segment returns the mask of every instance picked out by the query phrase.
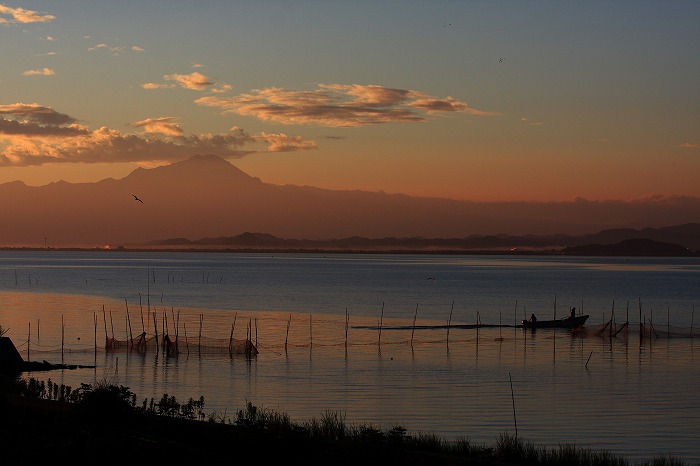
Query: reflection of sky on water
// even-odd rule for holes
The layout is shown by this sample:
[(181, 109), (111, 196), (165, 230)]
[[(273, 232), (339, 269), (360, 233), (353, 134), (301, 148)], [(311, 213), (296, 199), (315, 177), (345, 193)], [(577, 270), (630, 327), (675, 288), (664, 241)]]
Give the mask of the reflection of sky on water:
[[(107, 380), (127, 386), (140, 398), (159, 398), (165, 393), (180, 400), (205, 396), (205, 411), (231, 416), (248, 401), (260, 407), (288, 413), (293, 420), (320, 419), (326, 411), (341, 411), (349, 424), (370, 424), (387, 429), (400, 424), (412, 432), (436, 433), (447, 438), (469, 437), (472, 441), (493, 444), (501, 432), (514, 432), (513, 399), (515, 403), (519, 436), (534, 442), (555, 446), (562, 442), (621, 453), (632, 459), (649, 459), (654, 455), (670, 452), (697, 462), (700, 458), (700, 432), (687, 428), (688, 420), (700, 418), (695, 389), (700, 384), (698, 339), (654, 340), (641, 341), (633, 332), (627, 338), (573, 337), (564, 331), (539, 330), (534, 332), (511, 328), (457, 329), (407, 330), (379, 329), (380, 316), (350, 316), (347, 328), (345, 316), (309, 313), (255, 312), (153, 306), (159, 326), (163, 312), (180, 320), (180, 338), (186, 335), (192, 345), (199, 332), (200, 315), (203, 336), (227, 339), (235, 322), (234, 338), (244, 338), (250, 328), (261, 352), (251, 362), (240, 356), (185, 353), (174, 359), (151, 353), (105, 352), (100, 348), (106, 333), (122, 340), (129, 332), (124, 301), (82, 296), (1, 292), (0, 323), (26, 358), (26, 338), (31, 331), (31, 359), (61, 362), (61, 337), (65, 363), (93, 365), (97, 367), (31, 375), (72, 386)], [(133, 333), (141, 332), (140, 306), (128, 304)], [(413, 318), (383, 318), (382, 325), (410, 325)], [(147, 332), (153, 332), (152, 316), (144, 321)], [(426, 323), (418, 314), (418, 324)]]

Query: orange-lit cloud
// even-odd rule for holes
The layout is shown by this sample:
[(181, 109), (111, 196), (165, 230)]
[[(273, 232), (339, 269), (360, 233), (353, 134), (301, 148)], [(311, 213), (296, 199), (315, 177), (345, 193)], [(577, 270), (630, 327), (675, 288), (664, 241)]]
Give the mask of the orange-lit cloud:
[(195, 104), (222, 108), (224, 113), (232, 113), (285, 124), (315, 125), (333, 127), (352, 127), (384, 123), (426, 121), (428, 115), (455, 113), (465, 113), (475, 115), (495, 115), (496, 113), (473, 109), (467, 104), (450, 97), (439, 99), (418, 91), (387, 88), (375, 85), (351, 85), (332, 84), (320, 85), (314, 91), (290, 91), (279, 88), (256, 89), (251, 92), (228, 98), (209, 96), (196, 99)]
[(299, 136), (293, 137), (287, 135), (283, 133), (277, 134), (269, 134), (265, 132), (261, 132), (261, 133), (251, 137), (254, 139), (264, 141), (268, 144), (267, 149), (270, 152), (290, 152), (304, 150), (316, 149), (317, 147), (315, 142), (310, 140), (305, 140)]
[(176, 74), (165, 75), (163, 79), (176, 81), (183, 88), (194, 90), (203, 90), (213, 85), (214, 83), (210, 78), (198, 72), (194, 72), (188, 75)]
[(98, 44), (88, 48), (88, 51), (93, 52), (100, 49), (107, 50), (111, 54), (116, 56), (122, 54), (126, 51), (126, 47), (120, 47), (122, 46), (117, 47), (102, 43), (103, 44)]
[(149, 89), (149, 90), (153, 89), (170, 88), (174, 88), (177, 86), (174, 84), (169, 84), (149, 83), (145, 83), (141, 86), (145, 89)]
[(176, 118), (172, 117), (158, 117), (130, 123), (130, 126), (143, 128), (147, 133), (160, 133), (168, 136), (179, 137), (183, 136), (184, 132), (178, 123)]
[(46, 14), (41, 14), (35, 11), (23, 9), (24, 8), (14, 8), (3, 5), (5, 4), (0, 4), (0, 15), (7, 15), (12, 17), (11, 21), (0, 16), (0, 23), (10, 22), (23, 23), (45, 22), (49, 22), (56, 18), (54, 16)]
[(2, 121), (14, 120), (22, 123), (33, 124), (44, 126), (55, 126), (75, 123), (78, 121), (65, 114), (60, 113), (49, 107), (42, 106), (35, 103), (30, 104), (18, 103), (13, 104), (0, 104), (0, 117), (2, 117)]
[(76, 119), (41, 105), (16, 103), (8, 105), (0, 105), (0, 166), (29, 166), (50, 163), (79, 163), (136, 162), (157, 161), (172, 162), (198, 154), (214, 154), (226, 158), (239, 158), (251, 153), (268, 152), (285, 152), (315, 149), (316, 145), (313, 141), (281, 134), (262, 133), (251, 136), (236, 126), (225, 134), (206, 134), (185, 136), (175, 117), (152, 118), (130, 123), (135, 127), (144, 129), (146, 136), (130, 134), (103, 127), (93, 131), (79, 124)]
[(694, 149), (700, 149), (700, 143), (684, 143), (679, 145), (679, 147), (683, 148)]
[(214, 80), (203, 74), (198, 72), (194, 72), (189, 74), (178, 74), (176, 73), (163, 76), (165, 80), (174, 81), (178, 84), (156, 83), (146, 83), (141, 85), (145, 89), (170, 89), (179, 86), (186, 89), (201, 91), (208, 90), (214, 93), (222, 93), (231, 90), (232, 86), (222, 83), (217, 85)]
[(52, 69), (46, 68), (42, 68), (44, 69), (28, 70), (21, 73), (25, 76), (34, 76), (38, 75), (47, 76), (55, 75), (55, 71)]

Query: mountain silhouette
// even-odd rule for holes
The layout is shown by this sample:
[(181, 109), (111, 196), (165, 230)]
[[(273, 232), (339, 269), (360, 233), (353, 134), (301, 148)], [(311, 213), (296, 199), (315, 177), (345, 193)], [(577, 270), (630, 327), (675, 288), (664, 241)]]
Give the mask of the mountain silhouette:
[[(462, 238), (472, 235), (592, 235), (607, 229), (640, 228), (658, 228), (700, 221), (700, 198), (675, 197), (635, 202), (577, 200), (569, 202), (475, 202), (350, 190), (330, 190), (304, 186), (270, 184), (248, 175), (227, 161), (213, 155), (202, 155), (161, 167), (148, 169), (138, 168), (122, 179), (107, 179), (92, 183), (69, 183), (61, 181), (38, 187), (30, 187), (21, 182), (0, 183), (0, 246), (7, 246), (100, 247), (106, 245), (140, 244), (159, 239), (228, 237), (246, 232), (260, 232), (282, 238), (314, 240), (351, 237), (380, 238)], [(135, 193), (144, 203), (133, 202)]]

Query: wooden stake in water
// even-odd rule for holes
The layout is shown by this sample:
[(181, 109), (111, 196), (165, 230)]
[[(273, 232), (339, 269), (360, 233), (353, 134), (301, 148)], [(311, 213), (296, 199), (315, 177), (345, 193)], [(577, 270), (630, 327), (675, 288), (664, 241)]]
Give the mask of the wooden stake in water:
[(518, 434), (517, 425), (517, 421), (515, 408), (514, 397), (513, 387), (511, 374), (509, 372), (509, 377), (511, 389), (511, 394), (513, 410), (515, 429), (515, 435), (517, 439)]
[(349, 320), (349, 316), (347, 308), (345, 310), (345, 318), (345, 348), (347, 348), (348, 342), (348, 334)]
[(201, 340), (202, 332), (203, 318), (203, 314), (200, 314), (199, 317), (199, 325), (198, 344), (198, 351), (201, 355)]
[(384, 305), (384, 301), (382, 304), (382, 306), (380, 318), (378, 333), (378, 346), (380, 349), (381, 343), (381, 334), (383, 322)]
[(285, 341), (285, 352), (287, 352), (288, 337), (291, 321), (292, 316), (290, 313), (287, 325)]
[(454, 302), (453, 300), (450, 313), (447, 324), (447, 334), (446, 336), (447, 346), (449, 349), (449, 334), (450, 330), (452, 313), (453, 313)]
[(97, 329), (98, 321), (97, 316), (95, 312), (93, 312), (94, 330), (94, 359), (96, 363), (97, 357)]
[(417, 303), (414, 315), (412, 331), (411, 338), (411, 346), (413, 349), (413, 341), (416, 323), (417, 312), (418, 308), (418, 303)]

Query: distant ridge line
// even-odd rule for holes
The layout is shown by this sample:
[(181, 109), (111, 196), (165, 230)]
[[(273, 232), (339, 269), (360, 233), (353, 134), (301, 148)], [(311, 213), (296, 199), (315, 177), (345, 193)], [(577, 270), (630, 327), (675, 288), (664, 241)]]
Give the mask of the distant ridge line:
[(246, 232), (238, 235), (192, 240), (185, 238), (175, 238), (151, 241), (140, 246), (165, 247), (206, 247), (291, 250), (384, 251), (478, 251), (488, 250), (497, 252), (538, 251), (560, 252), (564, 254), (610, 254), (641, 255), (659, 253), (666, 255), (691, 255), (700, 249), (700, 224), (690, 223), (681, 225), (659, 228), (604, 230), (595, 234), (575, 236), (561, 234), (555, 235), (472, 235), (461, 238), (433, 238), (411, 237), (404, 238), (388, 237), (375, 239), (357, 236), (335, 239), (319, 240), (282, 238), (266, 233)]

